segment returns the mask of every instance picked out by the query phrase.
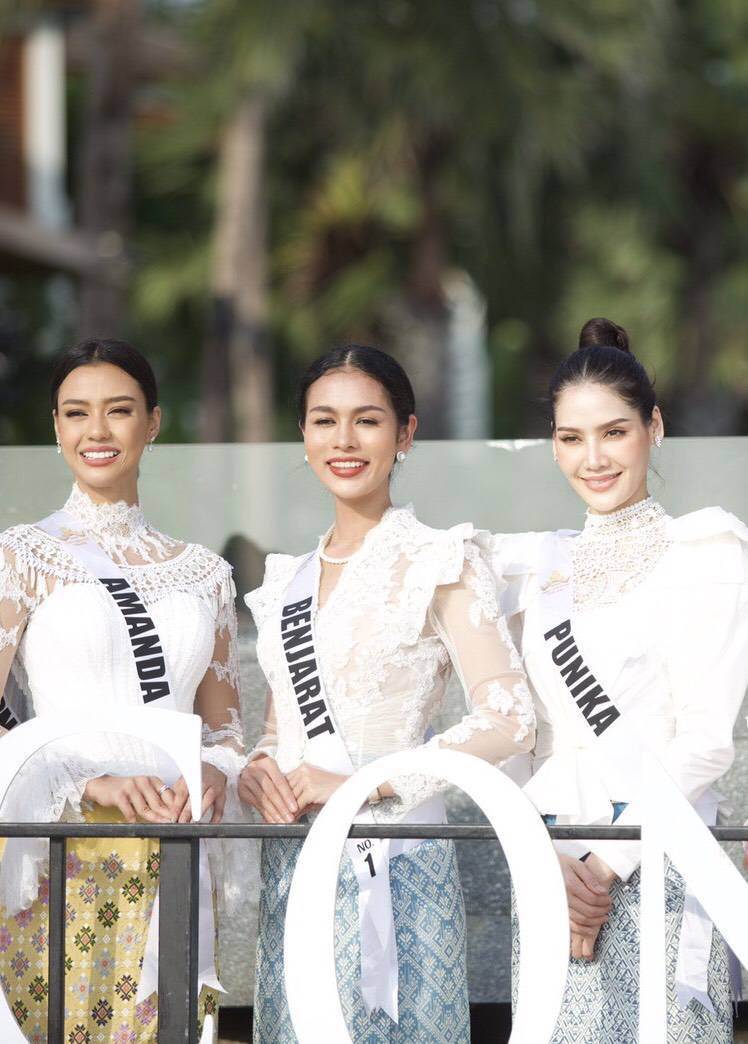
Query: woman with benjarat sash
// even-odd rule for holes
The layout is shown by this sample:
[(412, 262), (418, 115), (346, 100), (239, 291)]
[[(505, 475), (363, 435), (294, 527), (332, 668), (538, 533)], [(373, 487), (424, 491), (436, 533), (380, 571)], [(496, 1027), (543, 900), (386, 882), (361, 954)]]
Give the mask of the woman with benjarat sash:
[[(353, 346), (334, 350), (311, 365), (300, 385), (299, 418), (308, 464), (333, 497), (336, 519), (313, 552), (305, 556), (269, 555), (263, 586), (246, 598), (258, 624), (258, 657), (270, 686), (266, 730), (241, 778), (240, 795), (269, 821), (289, 823), (321, 807), (352, 772), (382, 755), (428, 745), (470, 752), (496, 764), (533, 744), (532, 706), (521, 667), (498, 608), (495, 585), (472, 540), (472, 525), (436, 531), (418, 521), (411, 509), (391, 506), (390, 473), (407, 458), (416, 428), (414, 391), (397, 361), (377, 349)], [(335, 924), (337, 974), (342, 1005), (352, 1040), (369, 1042), (469, 1041), (469, 1015), (465, 962), (465, 916), (453, 843), (428, 839), (420, 843), (349, 843), (341, 865)], [(301, 842), (275, 840), (264, 843), (255, 1005), (255, 1042), (289, 1044), (295, 1040), (284, 991), (283, 934), (286, 902)], [(392, 780), (373, 791), (359, 819), (363, 822), (442, 822), (444, 815), (439, 781), (416, 775)], [(426, 735), (452, 669), (460, 676), (467, 703), (467, 715), (440, 735)]]
[[(625, 330), (606, 319), (592, 319), (581, 330), (579, 348), (560, 365), (550, 384), (554, 459), (588, 510), (582, 532), (497, 535), (486, 542), (495, 571), (508, 581), (501, 603), (516, 628), (537, 714), (537, 742), (525, 771), (525, 792), (551, 823), (639, 824), (641, 738), (658, 753), (672, 778), (708, 824), (714, 824), (721, 796), (713, 789), (733, 761), (733, 727), (748, 682), (748, 530), (736, 517), (714, 506), (673, 519), (647, 492), (647, 475), (651, 452), (663, 443), (663, 422), (650, 378), (630, 351)], [(569, 900), (573, 945), (566, 991), (552, 1044), (632, 1044), (638, 1040), (639, 940), (639, 844), (634, 842), (557, 843)], [(671, 864), (667, 865), (668, 1044), (723, 1044), (733, 1040), (730, 979), (725, 943), (698, 906), (684, 911), (686, 892), (683, 879)]]
[[(125, 342), (88, 340), (67, 351), (59, 360), (52, 383), (52, 408), (58, 448), (75, 481), (65, 508), (34, 525), (17, 525), (0, 535), (0, 690), (7, 688), (0, 717), (6, 731), (22, 716), (19, 702), (27, 703), (31, 714), (77, 714), (115, 708), (125, 719), (129, 709), (151, 704), (203, 716), (203, 809), (191, 810), (185, 784), (158, 749), (133, 738), (110, 734), (55, 743), (26, 764), (1, 812), (6, 821), (187, 822), (212, 809), (211, 822), (239, 812), (236, 781), (244, 760), (239, 717), (234, 593), (229, 564), (206, 548), (167, 537), (150, 526), (139, 507), (137, 483), (140, 458), (158, 435), (160, 416), (155, 378), (146, 358)], [(159, 877), (159, 842), (134, 839), (68, 840), (65, 1008), (65, 1041), (157, 1041), (157, 927), (151, 918)], [(0, 972), (15, 1019), (29, 1041), (46, 1041), (48, 890), (45, 841), (9, 840), (0, 866)], [(218, 988), (213, 960), (212, 902), (208, 867), (201, 858), (200, 1022), (216, 1012)], [(11, 671), (22, 700), (7, 698)], [(225, 881), (217, 881), (219, 897), (226, 897)]]

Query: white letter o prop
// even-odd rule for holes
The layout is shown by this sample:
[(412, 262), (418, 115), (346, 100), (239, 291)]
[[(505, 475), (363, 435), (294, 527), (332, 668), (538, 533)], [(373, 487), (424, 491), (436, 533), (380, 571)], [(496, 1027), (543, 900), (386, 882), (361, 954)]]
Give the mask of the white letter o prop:
[(563, 997), (569, 958), (569, 926), (566, 896), (560, 868), (551, 840), (535, 808), (515, 784), (487, 762), (467, 754), (445, 750), (417, 750), (388, 755), (360, 769), (338, 789), (319, 814), (300, 853), (289, 896), (285, 929), (285, 984), (291, 1018), (300, 1044), (351, 1044), (338, 995), (334, 954), (334, 917), (339, 863), (350, 824), (368, 795), (379, 785), (397, 776), (416, 773), (444, 779), (461, 788), (485, 813), (501, 842), (511, 872), (521, 930), (521, 952), (518, 1000), (510, 1044), (543, 1044), (551, 1039)]

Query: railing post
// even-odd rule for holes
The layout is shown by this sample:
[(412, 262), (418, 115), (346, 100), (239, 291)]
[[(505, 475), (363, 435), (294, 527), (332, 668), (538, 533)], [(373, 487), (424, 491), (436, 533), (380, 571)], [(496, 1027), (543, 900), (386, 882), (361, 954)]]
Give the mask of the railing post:
[(54, 837), (50, 839), (49, 864), (49, 896), (48, 953), (48, 1041), (64, 1041), (65, 984), (65, 939), (66, 917), (66, 837)]
[(162, 839), (160, 847), (159, 902), (158, 1036), (160, 1041), (197, 1043), (197, 993), (199, 909), (199, 840), (195, 838)]

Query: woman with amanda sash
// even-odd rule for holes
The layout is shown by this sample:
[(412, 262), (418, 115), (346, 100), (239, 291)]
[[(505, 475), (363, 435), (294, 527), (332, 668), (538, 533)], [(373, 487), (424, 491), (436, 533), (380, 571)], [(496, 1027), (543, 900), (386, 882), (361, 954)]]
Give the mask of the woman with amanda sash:
[[(334, 350), (312, 365), (300, 384), (299, 417), (308, 464), (335, 499), (335, 523), (307, 556), (269, 555), (263, 586), (246, 597), (258, 626), (258, 657), (270, 687), (265, 735), (254, 750), (240, 782), (240, 795), (270, 822), (291, 822), (323, 805), (353, 770), (385, 754), (429, 744), (470, 752), (496, 764), (532, 746), (534, 732), (531, 702), (521, 667), (497, 604), (495, 584), (474, 543), (470, 524), (439, 531), (419, 523), (411, 509), (391, 506), (390, 479), (395, 462), (405, 461), (416, 429), (415, 404), (409, 379), (395, 360), (376, 349), (353, 346)], [(349, 843), (341, 866), (335, 924), (339, 989), (351, 1038), (372, 1043), (449, 1040), (459, 1044), (470, 1040), (465, 958), (465, 916), (453, 844), (436, 839), (420, 842), (372, 842), (370, 847)], [(264, 842), (255, 1006), (255, 1042), (289, 1044), (296, 1040), (289, 1017), (283, 978), (283, 931), (287, 898), (301, 842), (277, 840)], [(359, 818), (361, 822), (444, 821), (438, 780), (416, 776), (394, 779), (372, 793)], [(427, 731), (453, 668), (463, 684), (469, 711), (459, 723), (429, 740)]]
[[(143, 356), (124, 342), (90, 340), (71, 349), (59, 359), (51, 388), (57, 446), (73, 476), (74, 486), (64, 508), (35, 525), (18, 525), (0, 534), (0, 692), (7, 690), (0, 711), (0, 758), (4, 732), (22, 717), (18, 702), (9, 697), (11, 672), (32, 714), (79, 714), (113, 707), (125, 717), (131, 708), (150, 704), (202, 715), (203, 807), (195, 817), (212, 810), (213, 823), (228, 815), (240, 819), (236, 782), (245, 760), (239, 718), (234, 592), (229, 564), (202, 546), (180, 542), (155, 530), (145, 519), (138, 502), (137, 478), (141, 456), (158, 435), (160, 416), (154, 374)], [(66, 1041), (157, 1041), (157, 919), (151, 916), (158, 890), (159, 848), (157, 840), (87, 838), (67, 841)], [(184, 780), (176, 777), (172, 762), (152, 746), (134, 738), (110, 734), (53, 743), (23, 767), (1, 811), (6, 820), (44, 822), (69, 819), (91, 822), (190, 822), (192, 814)], [(47, 959), (47, 845), (41, 840), (9, 840), (0, 865), (0, 973), (10, 1007), (24, 1035), (32, 1042), (46, 1041)], [(207, 862), (201, 865), (200, 1020), (215, 1014), (219, 987), (214, 964), (213, 905)], [(210, 854), (220, 871), (222, 848), (217, 842)], [(217, 881), (219, 897), (228, 898), (229, 880)]]
[[(629, 350), (626, 332), (606, 319), (593, 319), (581, 331), (579, 349), (562, 363), (550, 384), (554, 459), (588, 509), (583, 531), (482, 537), (496, 573), (508, 581), (501, 604), (516, 628), (537, 711), (537, 742), (525, 774), (525, 791), (548, 820), (561, 824), (639, 824), (640, 758), (644, 742), (656, 752), (679, 787), (708, 823), (714, 824), (720, 797), (714, 788), (733, 760), (733, 727), (748, 682), (748, 530), (736, 517), (715, 506), (673, 518), (646, 492), (650, 451), (663, 443), (663, 424), (649, 377)], [(632, 1044), (638, 1039), (639, 845), (634, 842), (557, 843), (568, 894), (572, 932), (572, 950), (565, 999), (552, 1044)], [(728, 955), (723, 941), (699, 906), (686, 905), (684, 881), (670, 863), (666, 871), (668, 954), (668, 1044), (725, 1044), (733, 1039)]]

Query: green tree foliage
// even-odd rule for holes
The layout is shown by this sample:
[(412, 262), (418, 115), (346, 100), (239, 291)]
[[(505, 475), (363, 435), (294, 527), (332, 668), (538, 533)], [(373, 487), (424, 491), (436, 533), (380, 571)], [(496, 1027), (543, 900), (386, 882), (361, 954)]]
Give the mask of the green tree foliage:
[(199, 374), (210, 323), (217, 176), (222, 136), (241, 97), (261, 98), (264, 107), (269, 340), (274, 364), (278, 438), (294, 431), (289, 392), (304, 362), (336, 341), (370, 340), (392, 349), (419, 371), (418, 342), (438, 353), (444, 318), (443, 276), (454, 267), (467, 272), (486, 300), (496, 436), (545, 432), (540, 402), (548, 376), (589, 315), (609, 315), (629, 328), (635, 348), (656, 377), (672, 431), (748, 431), (747, 295), (748, 147), (743, 128), (748, 89), (748, 9), (737, 0), (468, 0), (459, 3), (437, 0), (204, 0), (190, 4), (153, 3), (149, 16), (180, 35), (187, 57), (177, 71), (143, 88), (138, 144), (131, 328), (169, 377), (169, 437), (194, 439), (200, 402)]

